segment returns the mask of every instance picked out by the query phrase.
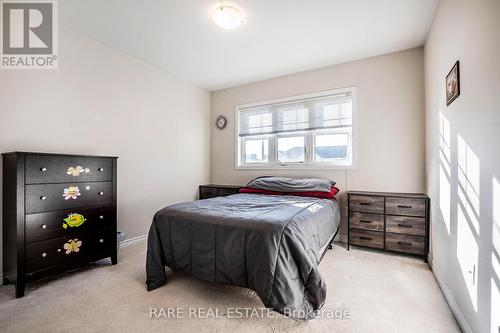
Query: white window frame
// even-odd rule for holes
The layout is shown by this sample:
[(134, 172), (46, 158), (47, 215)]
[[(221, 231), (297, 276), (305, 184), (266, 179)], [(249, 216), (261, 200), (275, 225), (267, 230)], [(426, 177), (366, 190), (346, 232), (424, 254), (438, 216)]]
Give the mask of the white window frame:
[(262, 134), (258, 135), (253, 135), (255, 136), (241, 138), (241, 152), (240, 156), (245, 156), (246, 154), (246, 147), (245, 142), (247, 139), (254, 140), (264, 139), (268, 139), (268, 162), (262, 162), (258, 161), (254, 162), (249, 162), (245, 164), (248, 166), (261, 166), (267, 164), (268, 164), (273, 160), (272, 156), (274, 155), (274, 144), (271, 144), (271, 141), (274, 141), (275, 139), (274, 135), (266, 134)]
[[(357, 169), (357, 107), (356, 90), (355, 86), (337, 89), (271, 100), (260, 102), (238, 105), (235, 106), (235, 130), (234, 153), (235, 169), (252, 170), (262, 170), (277, 169), (281, 170), (288, 169)], [(277, 136), (295, 136), (294, 132), (278, 134), (264, 134), (251, 136), (255, 138), (260, 137), (269, 137), (269, 162), (259, 162), (243, 163), (244, 148), (240, 149), (244, 144), (245, 137), (239, 137), (239, 116), (240, 110), (248, 108), (262, 106), (270, 104), (290, 102), (296, 100), (324, 97), (335, 95), (350, 93), (352, 100), (352, 125), (350, 129), (339, 129), (317, 130), (322, 132), (341, 133), (351, 131), (351, 149), (350, 164), (343, 164), (328, 162), (314, 162), (314, 156), (306, 152), (314, 150), (314, 136), (316, 130), (305, 132), (305, 141), (306, 159), (304, 163), (298, 162), (292, 162), (283, 164), (278, 161), (277, 142)], [(297, 131), (296, 133), (301, 132), (305, 131)]]

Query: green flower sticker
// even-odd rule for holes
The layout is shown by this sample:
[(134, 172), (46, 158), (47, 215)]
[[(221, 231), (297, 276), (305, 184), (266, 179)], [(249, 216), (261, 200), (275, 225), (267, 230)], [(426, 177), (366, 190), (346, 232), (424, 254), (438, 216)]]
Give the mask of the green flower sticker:
[(84, 216), (80, 214), (74, 213), (73, 213), (63, 220), (67, 223), (63, 223), (63, 228), (67, 229), (68, 226), (73, 227), (78, 227), (82, 225), (86, 220)]

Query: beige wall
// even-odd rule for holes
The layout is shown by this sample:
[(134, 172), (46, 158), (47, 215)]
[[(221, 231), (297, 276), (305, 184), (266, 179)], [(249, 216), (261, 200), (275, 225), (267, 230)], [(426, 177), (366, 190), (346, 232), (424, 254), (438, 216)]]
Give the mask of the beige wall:
[(195, 199), (198, 185), (209, 180), (210, 100), (209, 93), (190, 84), (176, 79), (156, 68), (65, 29), (61, 29), (59, 70), (0, 71), (0, 152), (18, 150), (68, 153), (118, 155), (118, 229), (126, 232), (129, 238), (146, 234), (154, 213), (168, 204)]
[[(465, 331), (498, 333), (500, 324), (500, 99), (500, 0), (441, 0), (425, 49), (426, 119), (427, 186), (432, 203), (431, 244), (433, 269), (450, 304)], [(445, 102), (445, 77), (456, 60), (460, 60), (461, 94), (448, 108)], [(440, 149), (439, 113), (450, 130), (441, 131), (444, 143)], [(466, 158), (462, 161), (462, 151), (466, 152)]]
[[(423, 71), (423, 48), (419, 48), (286, 76), (213, 92), (211, 104), (212, 124), (220, 114), (228, 118), (228, 126), (222, 131), (212, 126), (211, 157), (211, 181), (215, 183), (232, 184), (244, 184), (254, 177), (262, 175), (314, 176), (334, 179), (342, 190), (362, 190), (420, 192), (424, 190), (425, 177), (424, 146), (424, 94)], [(235, 105), (261, 101), (345, 87), (355, 86), (357, 90), (357, 130), (358, 142), (357, 169), (351, 170), (241, 170), (235, 170), (234, 155), (235, 130), (234, 125)]]

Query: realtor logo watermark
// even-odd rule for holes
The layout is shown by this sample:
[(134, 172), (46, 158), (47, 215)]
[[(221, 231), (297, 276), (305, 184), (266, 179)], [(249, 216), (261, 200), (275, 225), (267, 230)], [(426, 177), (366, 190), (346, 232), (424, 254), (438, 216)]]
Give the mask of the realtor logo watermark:
[[(187, 308), (177, 307), (149, 307), (149, 319), (182, 319), (186, 318), (195, 319), (221, 319), (225, 318), (230, 319), (265, 318), (278, 318), (282, 317), (281, 315), (268, 308), (234, 307), (230, 307), (223, 309), (208, 307), (191, 307)], [(289, 308), (284, 308), (283, 312), (283, 316), (290, 318), (316, 318), (338, 320), (347, 320), (351, 319), (351, 312), (349, 308), (325, 308), (318, 310), (293, 310)]]
[(53, 69), (57, 68), (58, 62), (58, 31), (57, 0), (0, 0), (1, 34), (1, 57), (0, 68), (5, 69)]

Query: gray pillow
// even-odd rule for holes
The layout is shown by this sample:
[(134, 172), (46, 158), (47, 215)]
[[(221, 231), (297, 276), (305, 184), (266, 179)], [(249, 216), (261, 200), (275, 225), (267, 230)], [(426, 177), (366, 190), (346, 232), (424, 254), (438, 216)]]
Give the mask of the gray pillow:
[(260, 177), (250, 181), (247, 185), (248, 188), (281, 192), (330, 192), (332, 187), (336, 184), (334, 181), (326, 179), (308, 178), (291, 178), (270, 176), (268, 177)]

